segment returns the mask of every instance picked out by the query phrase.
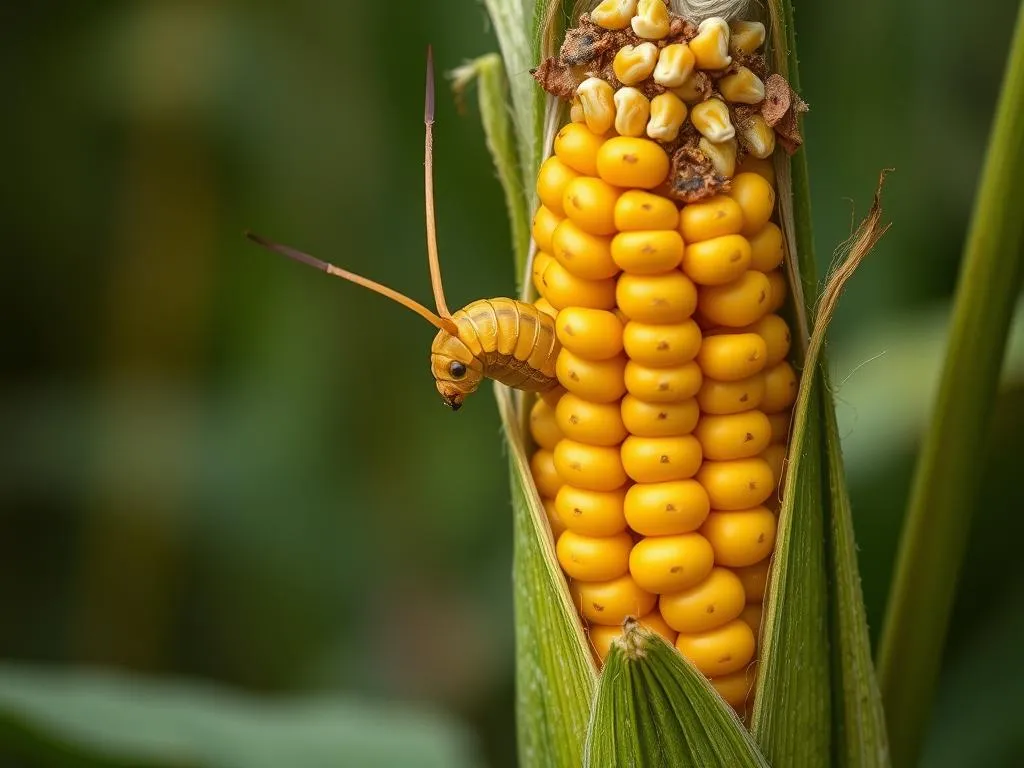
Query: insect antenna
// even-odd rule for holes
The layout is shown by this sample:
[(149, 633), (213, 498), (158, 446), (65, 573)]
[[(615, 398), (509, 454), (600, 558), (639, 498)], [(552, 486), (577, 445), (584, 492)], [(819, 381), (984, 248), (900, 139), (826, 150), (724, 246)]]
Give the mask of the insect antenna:
[(435, 92), (432, 47), (428, 45), (424, 120), (425, 126), (425, 193), (427, 245), (431, 280), (437, 312), (442, 317), (450, 317), (443, 290), (438, 253), (436, 232), (433, 183), (433, 129), (435, 105)]

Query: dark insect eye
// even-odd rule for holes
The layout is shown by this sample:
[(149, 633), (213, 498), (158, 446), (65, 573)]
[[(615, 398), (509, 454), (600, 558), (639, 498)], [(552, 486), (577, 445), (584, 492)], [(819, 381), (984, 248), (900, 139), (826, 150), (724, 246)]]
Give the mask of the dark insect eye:
[(466, 375), (466, 366), (462, 363), (458, 361), (452, 361), (449, 366), (449, 372), (454, 379), (460, 379)]

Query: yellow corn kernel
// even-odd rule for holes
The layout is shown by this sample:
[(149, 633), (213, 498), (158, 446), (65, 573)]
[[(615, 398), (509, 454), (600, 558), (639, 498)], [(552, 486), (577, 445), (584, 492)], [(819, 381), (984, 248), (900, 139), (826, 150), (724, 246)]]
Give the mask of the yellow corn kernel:
[(656, 596), (641, 590), (628, 574), (603, 582), (587, 582), (573, 581), (569, 588), (573, 601), (585, 619), (596, 624), (611, 626), (620, 626), (627, 617), (638, 617), (649, 613), (656, 605)]
[(784, 361), (765, 371), (765, 378), (766, 390), (761, 406), (762, 410), (769, 414), (778, 413), (789, 409), (796, 399), (798, 384), (796, 373), (788, 362)]
[(547, 299), (541, 297), (534, 302), (534, 305), (537, 309), (553, 318), (557, 318), (558, 310), (553, 307)]
[(716, 564), (732, 567), (743, 567), (752, 565), (768, 557), (773, 550), (776, 534), (776, 518), (766, 507), (760, 506), (753, 509), (738, 511), (711, 512), (701, 529), (701, 533), (708, 539), (714, 550)]
[(787, 446), (779, 443), (769, 445), (761, 452), (760, 456), (768, 463), (772, 470), (776, 489), (783, 485), (786, 466)]
[(678, 271), (672, 271), (661, 275), (645, 276), (626, 274), (619, 275), (616, 290), (616, 304), (621, 311), (632, 320), (650, 323), (679, 323), (689, 318), (696, 308), (698, 300), (697, 289), (690, 279)]
[(573, 354), (570, 350), (562, 349), (556, 361), (556, 374), (563, 387), (570, 392), (592, 402), (605, 403), (616, 401), (625, 393), (624, 374), (626, 359), (622, 355), (609, 360), (597, 361), (590, 361)]
[(742, 583), (736, 575), (726, 568), (714, 567), (703, 581), (687, 589), (661, 596), (659, 600), (659, 611), (668, 624), (677, 631), (690, 634), (707, 631), (723, 625), (737, 618), (743, 610), (745, 599)]
[(602, 136), (595, 134), (585, 126), (577, 123), (568, 123), (559, 130), (554, 140), (553, 147), (556, 156), (573, 169), (582, 174), (589, 176), (596, 176), (596, 157), (599, 149), (604, 140)]
[(531, 409), (529, 426), (531, 435), (540, 448), (552, 451), (563, 435), (557, 423), (555, 415), (555, 409), (546, 401), (542, 398), (538, 398)]
[(535, 214), (532, 223), (532, 235), (539, 251), (551, 252), (551, 238), (555, 229), (563, 219), (544, 205), (540, 205)]
[[(765, 96), (765, 86), (759, 77), (746, 67), (739, 67), (735, 73), (725, 76), (718, 81), (718, 88), (723, 97), (730, 102), (754, 105), (764, 100)], [(758, 155), (758, 157), (765, 157), (765, 155)]]
[(676, 641), (676, 647), (699, 671), (712, 679), (733, 673), (745, 668), (753, 658), (756, 642), (752, 631), (746, 623), (738, 618), (724, 625), (701, 633), (688, 634), (680, 633)]
[[(740, 710), (744, 708), (756, 682), (756, 662), (731, 674), (711, 678), (709, 681), (721, 697), (736, 710)], [(740, 618), (744, 619), (742, 613)]]
[(722, 415), (703, 415), (695, 429), (694, 435), (700, 442), (704, 456), (711, 460), (727, 460), (749, 458), (761, 454), (769, 446), (771, 426), (767, 416), (759, 410), (749, 410), (741, 413)]
[(717, 144), (734, 138), (735, 130), (729, 115), (728, 108), (723, 101), (717, 98), (711, 98), (694, 106), (690, 112), (691, 121), (696, 129), (709, 141)]
[(699, 534), (689, 533), (677, 535), (645, 537), (635, 544), (629, 558), (629, 570), (637, 584), (647, 591), (660, 594), (676, 592), (690, 588), (704, 581), (711, 572), (714, 562), (713, 550), (707, 540)]
[(702, 136), (698, 142), (698, 147), (711, 163), (716, 173), (724, 178), (731, 178), (736, 172), (737, 143), (735, 139), (715, 143)]
[(636, 275), (650, 275), (663, 273), (678, 266), (683, 257), (684, 247), (682, 238), (676, 230), (651, 230), (641, 231), (621, 232), (614, 237), (611, 243), (611, 256), (618, 268)]
[(560, 312), (556, 320), (556, 334), (563, 347), (584, 358), (592, 360), (605, 360), (617, 356), (623, 350), (623, 324), (613, 312), (582, 307), (568, 307)]
[(620, 577), (628, 572), (629, 555), (633, 545), (632, 538), (626, 531), (610, 537), (593, 537), (566, 530), (559, 538), (556, 545), (556, 554), (562, 568), (570, 578), (591, 582), (606, 581)]
[[(610, 235), (615, 233), (614, 210), (619, 194), (619, 190), (599, 178), (579, 176), (570, 180), (564, 188), (562, 199), (562, 209), (567, 216), (586, 232), (597, 235)], [(604, 142), (603, 149), (609, 142)]]
[(618, 198), (614, 212), (615, 226), (620, 232), (646, 230), (674, 230), (679, 222), (679, 211), (673, 202), (659, 195), (639, 190), (628, 190)]
[(637, 89), (630, 87), (621, 87), (614, 93), (614, 101), (616, 112), (614, 127), (616, 133), (622, 136), (638, 137), (643, 135), (650, 115), (651, 105), (647, 97)]
[(696, 359), (705, 376), (720, 382), (733, 382), (748, 379), (763, 370), (767, 356), (767, 346), (763, 338), (755, 333), (726, 333), (712, 335), (706, 334)]
[(699, 23), (697, 36), (689, 41), (689, 46), (695, 57), (697, 67), (706, 70), (716, 70), (723, 69), (731, 64), (732, 59), (729, 53), (730, 31), (728, 23), (720, 17), (710, 17)]
[(660, 536), (690, 533), (697, 530), (703, 523), (710, 511), (709, 497), (703, 486), (692, 479), (656, 483), (631, 485), (625, 494), (624, 512), (628, 525), (637, 533), (643, 536)]
[[(771, 310), (772, 287), (766, 275), (755, 270), (748, 270), (736, 280), (728, 284), (702, 287), (698, 297), (698, 307), (702, 315), (713, 323), (732, 328), (739, 328), (756, 322)], [(552, 299), (552, 303), (558, 307), (557, 303)]]
[(699, 390), (702, 382), (702, 370), (696, 362), (690, 362), (682, 365), (665, 368), (651, 368), (630, 360), (626, 365), (624, 373), (625, 385), (628, 392), (646, 402), (655, 403), (671, 403), (693, 398)]
[(638, 37), (648, 40), (660, 40), (668, 35), (670, 27), (670, 20), (667, 6), (664, 0), (639, 0), (636, 13), (630, 23), (634, 32)]
[(576, 95), (579, 99), (582, 106), (586, 126), (593, 134), (602, 135), (613, 127), (615, 115), (615, 108), (613, 98), (613, 87), (603, 79), (595, 77), (588, 77), (576, 88)]
[(561, 520), (558, 516), (554, 500), (549, 498), (544, 498), (542, 500), (548, 522), (552, 532), (553, 539), (557, 541), (558, 537), (566, 530), (567, 530)]
[(536, 451), (531, 458), (530, 465), (535, 484), (541, 496), (550, 497), (555, 497), (558, 491), (564, 483), (559, 474), (555, 465), (553, 451), (541, 449)]
[(615, 279), (599, 280), (587, 280), (574, 275), (563, 267), (558, 261), (551, 259), (541, 276), (542, 294), (556, 309), (560, 310), (570, 306), (580, 306), (598, 309), (612, 309), (615, 305), (615, 295), (616, 283)]
[(623, 466), (627, 474), (633, 481), (641, 483), (661, 482), (686, 479), (693, 477), (702, 461), (701, 443), (692, 435), (669, 437), (648, 438), (631, 435), (623, 443), (620, 450)]
[(578, 97), (573, 96), (570, 103), (570, 121), (573, 123), (585, 123), (585, 114), (583, 110), (582, 104)]
[(772, 186), (761, 176), (755, 173), (739, 173), (733, 179), (729, 194), (740, 206), (743, 212), (744, 226), (741, 233), (748, 237), (757, 234), (767, 223), (771, 217), (775, 202), (775, 192)]
[(624, 347), (629, 358), (642, 365), (653, 367), (665, 367), (681, 365), (693, 360), (700, 348), (702, 340), (701, 331), (695, 322), (691, 319), (676, 324), (653, 324), (630, 321), (624, 326), (622, 338)]
[[(592, 625), (587, 631), (590, 643), (596, 655), (603, 661), (611, 650), (612, 643), (618, 638), (622, 636), (623, 626), (614, 626)], [(646, 616), (638, 619), (639, 623), (651, 631), (661, 636), (672, 646), (675, 642), (677, 633), (668, 626), (658, 612), (654, 610)]]
[(765, 43), (766, 30), (763, 23), (755, 21), (737, 21), (730, 23), (730, 50), (735, 53), (752, 54)]
[(652, 189), (665, 181), (669, 170), (669, 159), (664, 149), (652, 140), (642, 138), (619, 136), (607, 140), (598, 152), (597, 161), (598, 172), (602, 180), (608, 184), (628, 188)]
[(681, 87), (694, 70), (695, 58), (692, 52), (685, 43), (675, 43), (666, 46), (660, 50), (657, 64), (653, 72), (653, 78), (656, 83), (667, 88), (674, 88)]
[(760, 159), (765, 159), (771, 156), (774, 151), (776, 142), (776, 135), (774, 130), (759, 113), (750, 117), (743, 125), (739, 134), (739, 140), (751, 156)]
[(701, 409), (705, 414), (724, 415), (744, 412), (758, 407), (764, 394), (765, 387), (763, 374), (759, 373), (752, 376), (731, 382), (726, 382), (705, 378), (696, 398)]
[(693, 104), (704, 100), (706, 95), (705, 91), (705, 87), (708, 82), (707, 76), (700, 72), (694, 71), (687, 77), (681, 85), (672, 89), (672, 92), (687, 104)]
[(586, 400), (570, 393), (566, 393), (560, 399), (555, 409), (556, 425), (563, 436), (572, 440), (592, 445), (616, 447), (627, 437), (628, 433), (620, 414), (620, 406), (617, 401), (606, 403), (597, 403)]
[(564, 267), (578, 277), (590, 280), (599, 280), (611, 278), (618, 274), (619, 269), (611, 256), (611, 237), (590, 234), (569, 218), (559, 224), (552, 236), (550, 253)]
[(747, 270), (751, 262), (751, 249), (747, 239), (739, 235), (731, 234), (690, 244), (686, 247), (681, 266), (684, 273), (696, 284), (706, 286), (728, 284), (740, 278)]
[(647, 125), (646, 132), (649, 137), (659, 141), (670, 142), (675, 140), (686, 119), (687, 113), (687, 108), (684, 102), (670, 91), (655, 96), (650, 103), (650, 119)]
[(566, 528), (575, 532), (592, 536), (611, 536), (626, 530), (627, 524), (624, 513), (625, 488), (609, 492), (592, 491), (563, 484), (555, 498), (555, 506), (559, 519)]
[(774, 480), (770, 467), (766, 461), (757, 457), (725, 461), (704, 461), (696, 477), (707, 492), (713, 509), (727, 511), (750, 509), (761, 505), (771, 494), (774, 487)]
[(600, 27), (611, 30), (621, 30), (629, 27), (631, 19), (636, 12), (637, 0), (602, 0), (590, 13), (591, 20)]
[(626, 395), (621, 401), (621, 415), (623, 423), (630, 434), (645, 437), (659, 437), (689, 434), (694, 428), (699, 418), (699, 407), (694, 399), (673, 403), (649, 403), (631, 395)]
[(753, 631), (756, 638), (760, 630), (763, 608), (761, 603), (748, 602), (741, 613), (739, 618), (749, 625)]
[(617, 489), (626, 483), (627, 477), (623, 468), (619, 449), (610, 447), (589, 445), (564, 438), (553, 451), (555, 467), (563, 481), (579, 488), (600, 491), (611, 491)]
[(775, 312), (784, 305), (788, 292), (788, 286), (786, 278), (781, 269), (775, 269), (765, 274), (769, 282), (770, 298), (768, 306), (768, 312)]
[(770, 159), (756, 158), (748, 154), (740, 164), (738, 168), (738, 173), (755, 173), (765, 179), (773, 188), (775, 184), (775, 176), (774, 165)]
[(767, 557), (753, 565), (734, 569), (734, 573), (738, 576), (743, 584), (748, 604), (753, 603), (760, 604), (763, 600), (767, 585), (771, 558)]
[(543, 251), (537, 251), (534, 257), (532, 265), (532, 283), (540, 295), (544, 296), (546, 288), (543, 282), (543, 275), (549, 265), (554, 261), (553, 257)]
[(787, 410), (776, 413), (768, 414), (772, 429), (771, 440), (771, 444), (788, 444), (789, 433), (791, 425), (792, 413)]
[(783, 234), (780, 228), (774, 222), (768, 222), (762, 229), (749, 238), (751, 250), (751, 268), (764, 272), (768, 272), (776, 268), (782, 263), (784, 256)]
[(765, 367), (773, 367), (787, 358), (791, 345), (791, 333), (788, 325), (782, 317), (776, 314), (768, 314), (755, 323), (745, 328), (744, 331), (756, 333), (765, 340), (767, 351)]
[(725, 195), (716, 195), (699, 202), (686, 205), (681, 209), (679, 219), (680, 230), (685, 241), (690, 244), (729, 235), (738, 234), (743, 226), (742, 212), (738, 204), (731, 198)]
[(624, 45), (617, 52), (613, 60), (613, 70), (616, 77), (624, 86), (631, 86), (640, 83), (650, 77), (653, 72), (658, 60), (658, 49), (655, 44), (647, 42), (636, 45)]
[(536, 191), (542, 203), (553, 213), (559, 216), (564, 216), (563, 201), (563, 194), (568, 184), (580, 175), (555, 156), (550, 156), (540, 167), (537, 180)]

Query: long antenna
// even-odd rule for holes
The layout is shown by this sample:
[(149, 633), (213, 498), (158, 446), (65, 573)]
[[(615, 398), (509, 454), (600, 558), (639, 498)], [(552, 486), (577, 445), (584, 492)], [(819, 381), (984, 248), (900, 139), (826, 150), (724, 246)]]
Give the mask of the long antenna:
[(444, 294), (440, 269), (436, 235), (433, 184), (433, 146), (432, 134), (435, 106), (435, 89), (433, 67), (432, 47), (428, 45), (424, 120), (425, 124), (425, 187), (427, 243), (431, 281), (438, 314), (442, 317), (450, 317)]
[(330, 274), (352, 282), (385, 296), (415, 312), (439, 329), (458, 336), (458, 325), (448, 316), (439, 316), (414, 300), (386, 286), (323, 261), (303, 252), (267, 239), (248, 230), (245, 234), (248, 239), (269, 250)]

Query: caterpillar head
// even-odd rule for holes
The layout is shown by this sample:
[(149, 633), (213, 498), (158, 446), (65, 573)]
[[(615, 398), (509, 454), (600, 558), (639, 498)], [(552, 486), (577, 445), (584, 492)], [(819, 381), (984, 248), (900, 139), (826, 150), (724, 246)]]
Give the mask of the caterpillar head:
[(484, 367), (482, 361), (474, 355), (469, 348), (458, 336), (442, 330), (435, 337), (431, 351), (431, 371), (436, 381), (436, 387), (445, 402), (454, 412), (461, 407), (465, 396), (474, 393), (484, 378)]

